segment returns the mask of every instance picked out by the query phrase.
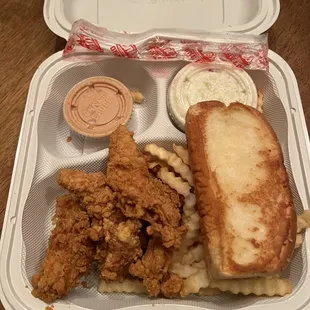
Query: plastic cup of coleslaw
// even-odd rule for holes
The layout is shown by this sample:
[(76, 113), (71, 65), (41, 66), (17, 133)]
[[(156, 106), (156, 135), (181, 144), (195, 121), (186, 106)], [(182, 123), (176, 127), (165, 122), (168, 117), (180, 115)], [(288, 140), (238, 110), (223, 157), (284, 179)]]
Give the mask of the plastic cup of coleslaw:
[(180, 70), (175, 77), (172, 82), (169, 89), (167, 106), (169, 115), (175, 124), (180, 130), (184, 131), (186, 113), (190, 106), (203, 101), (220, 101), (228, 105), (233, 102), (238, 102), (257, 108), (257, 89), (252, 79), (245, 70), (236, 68), (233, 64), (227, 63), (208, 63), (204, 64), (194, 63), (190, 63)]

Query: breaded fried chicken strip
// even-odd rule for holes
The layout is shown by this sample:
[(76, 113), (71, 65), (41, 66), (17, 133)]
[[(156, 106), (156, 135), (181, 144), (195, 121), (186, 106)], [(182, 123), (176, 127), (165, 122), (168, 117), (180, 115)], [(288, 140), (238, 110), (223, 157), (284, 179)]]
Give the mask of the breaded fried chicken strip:
[(160, 241), (161, 240), (155, 238), (150, 240), (145, 255), (135, 263), (130, 266), (129, 271), (132, 275), (143, 279), (143, 284), (146, 288), (150, 296), (157, 297), (161, 291), (166, 297), (173, 297), (177, 296), (182, 286), (183, 280), (176, 275), (168, 273), (168, 268), (171, 261), (172, 255), (171, 251), (163, 246)]
[(67, 295), (71, 290), (79, 285), (81, 277), (87, 274), (95, 253), (95, 246), (93, 242), (89, 237), (87, 233), (90, 226), (89, 218), (86, 212), (82, 210), (78, 200), (74, 197), (70, 195), (65, 195), (57, 198), (56, 211), (54, 219), (56, 225), (51, 234), (46, 255), (41, 265), (40, 272), (32, 277), (32, 283), (33, 287), (32, 294), (36, 297), (48, 303), (52, 303), (56, 299)]
[(161, 291), (164, 296), (170, 298), (174, 298), (178, 297), (182, 288), (183, 283), (183, 279), (177, 275), (172, 273), (170, 273), (164, 277), (164, 281), (161, 285)]
[(180, 204), (179, 195), (167, 185), (150, 175), (145, 157), (139, 150), (133, 138), (133, 133), (128, 130), (125, 126), (121, 126), (110, 136), (109, 161), (107, 175), (107, 182), (118, 195), (118, 206), (126, 217), (142, 219), (147, 221), (152, 224), (148, 229), (149, 235), (155, 235), (161, 239), (165, 247), (179, 247), (181, 242), (182, 236), (186, 231), (186, 227), (180, 225), (181, 219), (179, 208)]
[(142, 225), (138, 220), (134, 219), (119, 223), (114, 222), (105, 218), (104, 223), (105, 239), (99, 244), (95, 258), (99, 262), (100, 268), (101, 278), (108, 281), (122, 280), (124, 275), (128, 273), (129, 264), (134, 262), (141, 257), (143, 253), (140, 244), (139, 232)]
[(152, 224), (147, 229), (147, 233), (151, 236), (160, 238), (164, 246), (168, 248), (172, 247), (179, 248), (180, 246), (183, 234), (186, 233), (187, 229), (185, 225), (180, 226), (180, 215), (179, 208), (180, 202), (178, 193), (162, 182), (158, 179), (150, 175), (151, 189), (151, 193), (157, 199), (150, 200), (150, 204), (143, 218), (143, 219)]
[(81, 199), (81, 203), (86, 209), (88, 214), (92, 219), (90, 231), (89, 229), (90, 237), (95, 241), (97, 241), (103, 237), (103, 220), (106, 218), (115, 217), (119, 217), (123, 220), (125, 220), (121, 213), (116, 211), (114, 207), (115, 201), (115, 195), (107, 184), (105, 176), (102, 172), (96, 173), (87, 173), (83, 171), (66, 169), (61, 169), (58, 176), (58, 181), (59, 185), (73, 193)]
[(120, 209), (113, 207), (116, 203), (115, 199), (115, 195), (107, 184), (103, 173), (92, 173), (88, 174), (82, 171), (63, 169), (59, 172), (58, 183), (65, 188), (76, 194), (81, 200), (82, 204), (86, 209), (88, 214), (91, 218), (91, 229), (89, 229), (89, 234), (93, 241), (100, 241), (97, 246), (95, 259), (98, 263), (100, 273), (102, 278), (107, 281), (122, 280), (123, 276), (128, 270), (128, 266), (142, 256), (142, 250), (140, 245), (139, 232), (142, 224), (136, 219), (127, 220)]

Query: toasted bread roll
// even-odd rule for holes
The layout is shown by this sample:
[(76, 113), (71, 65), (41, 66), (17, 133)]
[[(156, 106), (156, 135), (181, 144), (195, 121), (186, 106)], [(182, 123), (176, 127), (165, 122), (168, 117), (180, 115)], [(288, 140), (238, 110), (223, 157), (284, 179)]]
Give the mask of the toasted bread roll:
[(280, 145), (276, 136), (271, 127), (261, 114), (253, 108), (237, 103), (233, 103), (227, 108), (223, 103), (214, 101), (199, 103), (190, 107), (186, 119), (186, 134), (189, 151), (190, 163), (194, 177), (198, 210), (201, 218), (201, 226), (206, 253), (206, 258), (210, 272), (213, 278), (221, 279), (228, 278), (244, 278), (278, 273), (287, 265), (294, 249), (296, 237), (296, 218), (287, 173), (283, 163), (283, 157)]

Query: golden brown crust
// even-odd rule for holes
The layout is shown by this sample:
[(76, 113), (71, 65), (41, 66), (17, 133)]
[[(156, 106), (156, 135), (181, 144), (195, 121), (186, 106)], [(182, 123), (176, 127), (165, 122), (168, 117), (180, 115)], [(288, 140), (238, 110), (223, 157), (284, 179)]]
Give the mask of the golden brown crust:
[[(227, 277), (248, 277), (279, 272), (286, 266), (294, 249), (296, 234), (296, 215), (294, 210), (292, 196), (289, 186), (288, 176), (284, 166), (281, 148), (277, 138), (272, 128), (264, 118), (256, 109), (237, 103), (233, 103), (227, 108), (223, 103), (216, 101), (198, 103), (189, 109), (186, 119), (186, 133), (190, 158), (190, 163), (194, 177), (199, 213), (202, 219), (202, 232), (207, 253), (206, 258), (213, 275), (218, 278)], [(239, 264), (233, 258), (233, 249), (228, 245), (234, 241), (234, 237), (225, 230), (225, 217), (227, 210), (227, 200), (219, 184), (215, 171), (211, 171), (208, 160), (209, 153), (204, 150), (210, 139), (206, 134), (206, 125), (210, 112), (215, 110), (230, 111), (239, 110), (251, 115), (259, 122), (261, 135), (273, 144), (272, 151), (267, 148), (259, 154), (264, 159), (261, 168), (269, 173), (268, 178), (249, 194), (238, 196), (238, 202), (258, 205), (263, 215), (259, 222), (267, 229), (266, 241), (260, 243), (254, 238), (250, 241), (253, 247), (259, 249), (259, 256), (256, 261), (248, 264)], [(253, 235), (258, 228), (252, 227)]]

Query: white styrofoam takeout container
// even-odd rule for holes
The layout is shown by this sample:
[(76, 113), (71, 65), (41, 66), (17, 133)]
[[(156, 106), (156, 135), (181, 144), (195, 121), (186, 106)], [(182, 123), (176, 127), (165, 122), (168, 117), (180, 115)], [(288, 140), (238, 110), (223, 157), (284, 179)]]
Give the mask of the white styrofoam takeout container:
[(47, 24), (52, 31), (63, 38), (67, 39), (73, 22), (81, 18), (110, 29), (131, 32), (142, 32), (149, 29), (160, 28), (177, 28), (214, 31), (236, 31), (245, 33), (258, 34), (262, 33), (269, 29), (277, 19), (280, 8), (279, 0), (168, 0), (63, 0), (45, 0), (44, 7), (44, 17)]
[[(129, 127), (136, 132), (135, 139), (141, 145), (151, 141), (168, 146), (173, 142), (185, 143), (185, 136), (171, 124), (166, 108), (167, 89), (173, 77), (186, 63), (180, 62), (154, 63), (115, 59), (102, 60), (98, 63), (69, 62), (62, 58), (62, 53), (58, 52), (42, 63), (33, 77), (29, 90), (14, 167), (0, 247), (0, 298), (6, 309), (44, 309), (45, 304), (31, 295), (30, 277), (38, 268), (43, 257), (51, 227), (50, 221), (55, 208), (55, 198), (63, 192), (56, 184), (56, 175), (59, 168), (66, 167), (97, 171), (105, 167), (108, 151), (106, 143), (90, 141), (74, 136), (72, 143), (66, 143), (66, 137), (72, 134), (62, 117), (62, 103), (67, 91), (76, 83), (89, 76), (105, 74), (115, 77), (132, 87), (139, 87), (146, 97), (146, 101), (136, 109)], [(136, 32), (151, 28), (171, 27), (194, 28), (218, 31), (228, 30), (252, 33), (260, 33), (268, 29), (276, 19), (279, 12), (279, 1), (274, 0), (114, 0), (44, 0), (44, 16), (49, 28), (61, 36), (67, 39), (71, 24), (75, 19), (84, 18), (112, 29), (119, 29)], [(281, 57), (270, 50), (270, 74), (255, 71), (250, 73), (257, 86), (262, 89), (265, 97), (266, 115), (279, 137), (288, 169), (298, 212), (310, 206), (309, 186), (310, 182), (310, 153), (309, 140), (296, 79), (291, 69)], [(160, 309), (198, 309), (202, 307), (208, 309), (235, 309), (244, 308), (289, 310), (294, 309), (310, 309), (310, 272), (308, 268), (310, 256), (310, 240), (307, 232), (302, 249), (298, 250), (290, 268), (284, 273), (293, 281), (294, 293), (284, 298), (231, 297), (221, 298), (202, 298), (195, 297), (182, 301), (159, 299), (150, 299), (139, 296), (130, 297), (117, 294), (100, 296), (94, 287), (89, 290), (77, 288), (65, 299), (55, 303), (55, 309), (114, 309), (137, 305), (136, 309), (148, 309), (154, 305)], [(297, 191), (292, 181), (292, 175), (297, 186)], [(88, 283), (95, 279), (90, 276)]]

